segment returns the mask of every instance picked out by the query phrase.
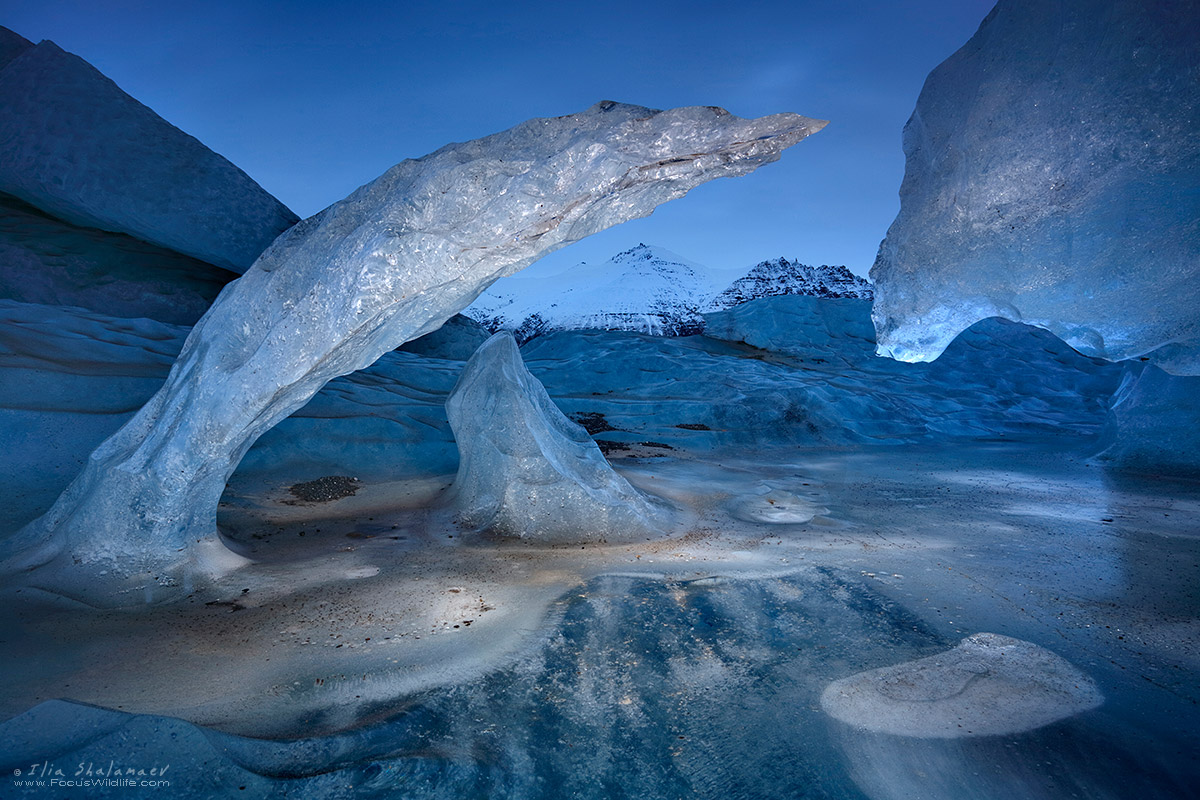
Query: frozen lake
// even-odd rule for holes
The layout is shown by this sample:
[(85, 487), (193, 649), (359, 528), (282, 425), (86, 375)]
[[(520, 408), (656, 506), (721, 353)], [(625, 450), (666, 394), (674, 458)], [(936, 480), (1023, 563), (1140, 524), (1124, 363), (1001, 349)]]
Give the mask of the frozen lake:
[[(623, 476), (682, 508), (677, 536), (636, 544), (538, 547), (461, 536), (431, 502), (453, 476), (373, 483), (332, 504), (288, 504), (285, 492), (232, 485), (221, 519), (227, 534), (257, 562), (177, 605), (101, 612), (27, 589), (6, 597), (3, 713), (12, 717), (0, 730), (6, 796), (46, 796), (47, 788), (19, 786), (34, 764), (72, 782), (81, 763), (147, 769), (169, 765), (170, 796), (740, 798), (1188, 797), (1200, 786), (1200, 530), (1200, 486), (1118, 477), (1084, 461), (1068, 443), (963, 442), (950, 445), (732, 450), (614, 460)], [(1034, 644), (1078, 670), (1102, 697), (1101, 704), (1030, 730), (979, 735), (968, 729), (1006, 711), (980, 706), (967, 714), (965, 734), (899, 735), (837, 720), (821, 709), (828, 684), (870, 670), (939, 655), (982, 631)], [(903, 701), (888, 714), (933, 713), (984, 685), (1015, 715), (1032, 690), (1020, 673), (973, 661), (962, 679), (925, 676), (879, 695)], [(53, 796), (164, 796), (162, 788), (60, 786)]]

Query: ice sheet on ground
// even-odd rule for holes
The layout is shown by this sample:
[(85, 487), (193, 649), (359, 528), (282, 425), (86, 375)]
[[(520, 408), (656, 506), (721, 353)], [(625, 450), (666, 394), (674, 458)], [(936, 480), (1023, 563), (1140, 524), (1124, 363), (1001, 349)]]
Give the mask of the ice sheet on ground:
[(996, 634), (982, 633), (968, 637), (952, 650), (907, 663), (861, 673), (832, 682), (821, 695), (821, 708), (839, 721), (872, 731), (923, 738), (948, 738), (1007, 735), (1032, 730), (1099, 706), (1104, 699), (1092, 680), (1056, 654), (1034, 644)]
[[(1150, 482), (1111, 486), (1098, 470), (1036, 445), (958, 444), (948, 447), (878, 448), (837, 452), (788, 448), (727, 452), (705, 462), (679, 459), (638, 468), (702, 496), (749, 494), (759, 482), (803, 481), (820, 488), (831, 516), (820, 525), (738, 528), (716, 505), (709, 532), (653, 545), (543, 548), (463, 542), (385, 517), (323, 520), (304, 537), (263, 526), (257, 557), (269, 571), (227, 582), (217, 604), (114, 612), (62, 607), (26, 617), (28, 599), (6, 606), (23, 628), (4, 651), (3, 708), (23, 713), (34, 695), (69, 697), (156, 715), (141, 717), (50, 704), (0, 729), (2, 780), (34, 749), (57, 744), (47, 759), (66, 766), (139, 755), (144, 766), (170, 759), (175, 797), (212, 796), (210, 773), (253, 796), (356, 797), (390, 797), (400, 790), (427, 797), (558, 798), (566, 791), (588, 798), (610, 797), (615, 786), (645, 798), (755, 796), (869, 797), (884, 800), (914, 795), (945, 800), (1040, 796), (1186, 796), (1197, 776), (1196, 658), (1200, 640), (1179, 640), (1151, 651), (1158, 629), (1195, 612), (1197, 537), (1183, 536), (1196, 489)], [(819, 697), (829, 682), (878, 665), (914, 661), (952, 649), (966, 630), (996, 630), (1049, 649), (1088, 672), (1108, 699), (1096, 710), (1026, 733), (947, 740), (854, 731), (822, 714)], [(198, 728), (160, 715), (203, 717), (226, 731)], [(154, 651), (153, 673), (128, 668)]]
[[(1000, 322), (983, 323), (964, 334), (943, 359), (929, 365), (908, 365), (873, 356), (868, 304), (861, 301), (773, 297), (709, 317), (710, 332), (753, 347), (701, 336), (667, 340), (633, 334), (588, 332), (554, 334), (527, 344), (522, 354), (530, 370), (569, 418), (589, 424), (596, 440), (630, 448), (609, 450), (617, 464), (633, 456), (669, 458), (720, 447), (752, 447), (774, 443), (898, 443), (963, 438), (1094, 438), (1106, 425), (1107, 399), (1121, 381), (1121, 368), (1077, 355), (1045, 332)], [(46, 510), (84, 462), (88, 453), (155, 393), (188, 332), (184, 327), (110, 317), (97, 313), (0, 301), (0, 436), (10, 455), (0, 466), (0, 485), (9, 501), (0, 512), (4, 535)], [(378, 482), (454, 473), (459, 461), (443, 405), (461, 370), (461, 362), (400, 352), (385, 355), (370, 368), (335, 380), (252, 446), (230, 480), (236, 495), (339, 474)]]
[(1195, 78), (1195, 44), (1200, 38), (1200, 14), (1193, 2), (1148, 5), (1137, 0), (1046, 2), (1039, 0), (1000, 0), (971, 40), (929, 75), (903, 136), (907, 161), (899, 214), (883, 242), (871, 274), (876, 287), (875, 319), (881, 353), (909, 361), (935, 359), (957, 334), (979, 320), (997, 316), (1047, 328), (1084, 353), (1116, 359), (1147, 355), (1171, 373), (1196, 375), (1200, 367), (1200, 196), (1194, 189), (1200, 180), (1200, 83)]

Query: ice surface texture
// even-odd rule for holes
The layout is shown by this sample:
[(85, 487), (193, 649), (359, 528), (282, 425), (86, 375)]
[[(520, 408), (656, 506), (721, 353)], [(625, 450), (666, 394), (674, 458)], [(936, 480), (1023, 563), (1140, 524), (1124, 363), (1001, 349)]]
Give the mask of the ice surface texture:
[(1084, 353), (1118, 360), (1150, 353), (1159, 366), (1178, 374), (1200, 374), (1200, 126), (1200, 84), (1196, 72), (1196, 42), (1200, 40), (1200, 4), (1192, 0), (1176, 3), (1001, 0), (971, 40), (929, 75), (903, 136), (907, 160), (900, 211), (883, 242), (870, 276), (877, 287), (874, 314), (880, 353), (910, 361), (935, 359), (957, 333), (984, 317), (999, 316), (1047, 328)]
[(125, 233), (237, 272), (243, 272), (278, 234), (298, 218), (238, 168), (128, 95), (84, 60), (47, 41), (20, 49), (6, 30), (0, 44), (0, 63), (14, 51), (21, 50), (0, 71), (0, 189), (73, 224)]
[(950, 738), (1012, 734), (1031, 730), (1101, 705), (1104, 698), (1093, 682), (1064, 659), (1035, 644), (991, 633), (980, 633), (964, 639), (957, 647), (945, 653), (894, 666), (865, 672), (832, 683), (821, 695), (822, 709), (838, 720), (867, 730), (924, 738)]
[[(87, 591), (80, 581), (52, 578), (79, 568), (92, 573), (108, 571), (100, 595), (127, 577), (139, 588), (176, 584), (178, 573), (228, 567), (216, 533), (215, 512), (227, 479), (251, 444), (335, 377), (361, 369), (404, 342), (434, 330), (500, 276), (516, 272), (551, 251), (617, 223), (651, 213), (655, 207), (714, 177), (745, 175), (825, 124), (789, 113), (745, 121), (712, 106), (661, 111), (605, 101), (575, 116), (530, 120), (510, 130), (400, 163), (371, 184), (281, 235), (244, 276), (228, 286), (190, 334), (164, 386), (132, 420), (94, 452), (84, 470), (47, 514), (21, 532), (27, 552), (8, 563), (32, 567), (69, 550), (40, 580)], [(219, 562), (209, 566), (200, 553), (215, 554)]]
[(624, 541), (662, 534), (660, 512), (624, 479), (615, 473), (585, 429), (566, 418), (554, 404), (544, 388), (526, 369), (512, 334), (501, 332), (488, 339), (467, 363), (462, 376), (447, 401), (447, 414), (460, 450), (459, 472), (449, 494), (461, 524), (490, 534), (543, 542)]

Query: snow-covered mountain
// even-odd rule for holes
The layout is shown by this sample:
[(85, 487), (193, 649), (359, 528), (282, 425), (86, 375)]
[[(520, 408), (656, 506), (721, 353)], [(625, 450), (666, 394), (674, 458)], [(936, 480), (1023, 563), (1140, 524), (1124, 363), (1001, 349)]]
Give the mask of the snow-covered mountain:
[(659, 335), (686, 335), (703, 330), (703, 314), (729, 308), (755, 298), (787, 294), (872, 299), (871, 284), (840, 266), (813, 267), (783, 258), (759, 263), (751, 268), (713, 268), (691, 262), (663, 248), (641, 243), (596, 266), (583, 263), (557, 274), (519, 273), (493, 285), (462, 313), (493, 331), (511, 330), (521, 342), (548, 331), (584, 329), (630, 330)]
[(870, 282), (852, 273), (844, 266), (811, 266), (782, 257), (757, 264), (745, 275), (735, 281), (713, 299), (711, 310), (724, 310), (748, 301), (764, 297), (784, 295), (802, 295), (833, 298), (873, 299), (873, 290)]

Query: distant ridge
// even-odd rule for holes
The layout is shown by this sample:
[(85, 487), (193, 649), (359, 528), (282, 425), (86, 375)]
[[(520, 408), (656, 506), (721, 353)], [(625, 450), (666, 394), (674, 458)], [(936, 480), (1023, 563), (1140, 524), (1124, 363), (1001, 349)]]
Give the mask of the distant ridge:
[(552, 331), (585, 329), (626, 330), (664, 336), (687, 335), (703, 331), (703, 314), (727, 309), (756, 298), (783, 295), (872, 299), (872, 284), (841, 266), (810, 266), (783, 257), (761, 262), (750, 268), (711, 268), (691, 262), (667, 250), (643, 243), (620, 253), (598, 266), (584, 263), (556, 275), (537, 277), (521, 273), (494, 285), (462, 313), (492, 331), (509, 330), (522, 342)]

